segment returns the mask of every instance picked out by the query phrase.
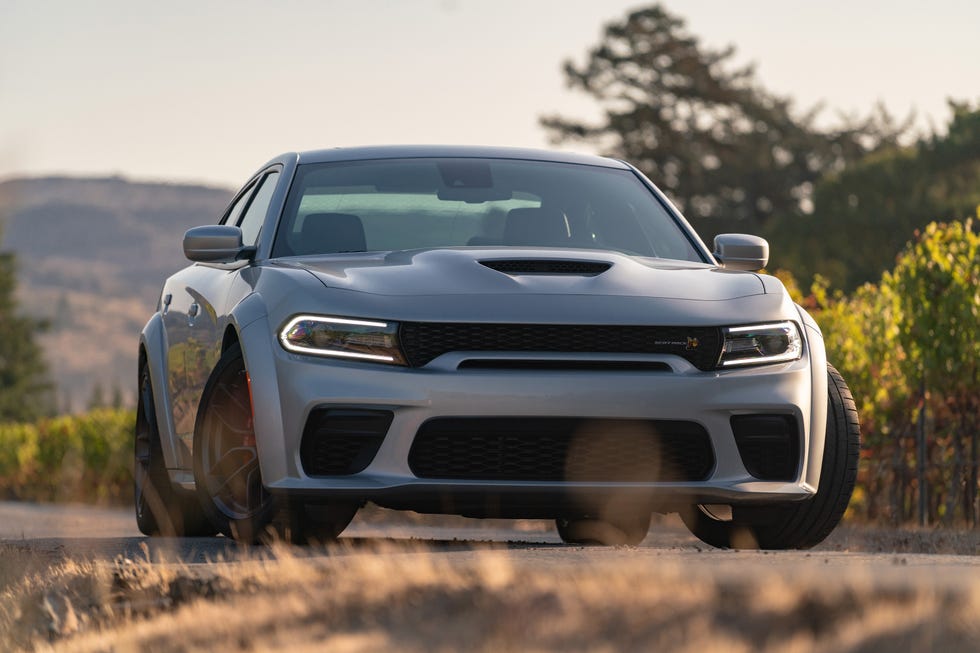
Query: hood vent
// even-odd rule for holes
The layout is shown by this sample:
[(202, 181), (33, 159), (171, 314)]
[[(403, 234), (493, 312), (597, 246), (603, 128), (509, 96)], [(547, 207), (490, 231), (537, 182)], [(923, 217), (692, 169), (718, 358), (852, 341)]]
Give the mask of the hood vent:
[(479, 261), (482, 265), (502, 273), (513, 275), (528, 274), (561, 275), (596, 276), (608, 270), (612, 264), (607, 262), (585, 261), (550, 259), (497, 259), (493, 260)]

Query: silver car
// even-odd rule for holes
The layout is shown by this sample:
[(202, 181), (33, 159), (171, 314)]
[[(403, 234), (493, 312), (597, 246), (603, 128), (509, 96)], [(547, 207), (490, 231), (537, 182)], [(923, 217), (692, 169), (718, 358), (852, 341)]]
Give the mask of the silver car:
[(579, 543), (637, 543), (645, 537), (653, 512), (678, 512), (696, 537), (718, 547), (803, 548), (821, 542), (842, 518), (855, 482), (860, 432), (854, 402), (841, 376), (827, 363), (820, 329), (774, 277), (757, 273), (769, 260), (766, 241), (749, 235), (721, 234), (710, 251), (664, 195), (634, 167), (620, 160), (553, 152), (485, 147), (406, 146), (337, 149), (286, 154), (267, 163), (243, 186), (217, 224), (190, 229), (182, 242), (191, 265), (168, 279), (139, 343), (139, 404), (135, 442), (137, 521), (144, 534), (223, 534), (248, 541), (276, 531), (292, 540), (336, 537), (367, 500), (388, 508), (471, 516), (554, 519), (563, 541)]

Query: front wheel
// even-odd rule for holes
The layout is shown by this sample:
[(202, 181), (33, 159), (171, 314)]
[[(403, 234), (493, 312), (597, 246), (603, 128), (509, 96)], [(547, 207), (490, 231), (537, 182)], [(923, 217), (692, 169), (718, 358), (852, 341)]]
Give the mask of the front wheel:
[(199, 500), (215, 528), (227, 536), (246, 542), (253, 542), (263, 535), (276, 513), (276, 503), (262, 482), (256, 445), (248, 376), (240, 346), (235, 344), (223, 353), (204, 389), (195, 427), (194, 444), (194, 474)]
[(860, 445), (860, 428), (855, 402), (842, 376), (832, 365), (828, 364), (828, 404), (826, 432), (819, 485), (816, 494), (805, 501), (760, 507), (735, 506), (726, 513), (709, 506), (696, 505), (680, 515), (693, 535), (707, 543), (718, 548), (803, 549), (810, 548), (824, 540), (837, 525), (843, 516), (850, 499), (856, 479)]

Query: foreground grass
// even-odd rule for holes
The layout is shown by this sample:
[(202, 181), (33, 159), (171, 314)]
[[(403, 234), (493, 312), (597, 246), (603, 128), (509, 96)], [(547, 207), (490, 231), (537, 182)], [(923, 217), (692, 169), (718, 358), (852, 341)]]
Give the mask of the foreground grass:
[(107, 651), (279, 650), (384, 651), (622, 651), (626, 650), (719, 651), (896, 651), (909, 650), (975, 651), (980, 637), (980, 587), (908, 586), (884, 582), (869, 574), (854, 574), (842, 582), (829, 583), (812, 569), (790, 577), (776, 569), (757, 576), (698, 573), (699, 569), (677, 563), (651, 564), (628, 554), (581, 558), (590, 562), (548, 565), (499, 550), (427, 551), (424, 544), (354, 551), (342, 541), (326, 549), (302, 550), (283, 546), (255, 549), (238, 559), (204, 567), (146, 560), (84, 561), (35, 554), (13, 545), (0, 545), (0, 646), (6, 650)]

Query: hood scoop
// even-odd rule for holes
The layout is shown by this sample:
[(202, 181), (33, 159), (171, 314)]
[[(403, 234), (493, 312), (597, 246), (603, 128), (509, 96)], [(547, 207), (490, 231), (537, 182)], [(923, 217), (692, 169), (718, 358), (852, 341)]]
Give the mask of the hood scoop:
[(491, 260), (478, 261), (481, 265), (502, 273), (510, 275), (536, 274), (541, 275), (561, 275), (596, 276), (608, 270), (613, 265), (607, 262), (553, 259), (495, 259)]

